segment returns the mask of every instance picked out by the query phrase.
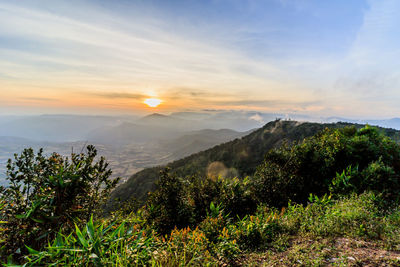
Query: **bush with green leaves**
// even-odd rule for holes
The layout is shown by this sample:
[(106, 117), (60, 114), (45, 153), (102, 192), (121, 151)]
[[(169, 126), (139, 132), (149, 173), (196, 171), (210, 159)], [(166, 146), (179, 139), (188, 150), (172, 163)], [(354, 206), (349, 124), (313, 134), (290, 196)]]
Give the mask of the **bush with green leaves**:
[(253, 197), (253, 193), (250, 187), (250, 180), (247, 176), (246, 178), (241, 180), (237, 178), (229, 179), (223, 179), (221, 194), (217, 196), (218, 203), (221, 203), (224, 208), (225, 213), (234, 218), (241, 218), (247, 215), (255, 212), (257, 208), (257, 204)]
[(32, 149), (26, 149), (19, 155), (15, 155), (14, 160), (9, 160), (7, 166), (7, 179), (10, 185), (2, 190), (1, 197), (5, 204), (2, 219), (7, 222), (4, 234), (6, 241), (1, 255), (14, 255), (16, 260), (22, 255), (26, 253), (26, 246), (36, 249), (40, 249), (55, 237), (56, 233), (61, 229), (68, 231), (74, 228), (75, 223), (88, 220), (92, 214), (96, 213), (111, 191), (118, 184), (118, 179), (110, 180), (111, 171), (108, 167), (108, 164), (103, 157), (95, 162), (97, 151), (93, 146), (87, 146), (87, 153), (73, 154), (68, 158), (55, 153), (48, 157), (44, 156), (42, 148), (36, 155)]
[(218, 177), (219, 178), (203, 178), (195, 176), (184, 179), (180, 178), (173, 174), (169, 173), (168, 169), (162, 170), (157, 190), (150, 194), (149, 198), (146, 204), (145, 212), (147, 221), (151, 224), (161, 233), (166, 234), (176, 227), (181, 228), (190, 226), (191, 227), (195, 226), (202, 222), (212, 210), (213, 206), (223, 209), (224, 214), (232, 218), (242, 217), (255, 211), (257, 206), (250, 190), (250, 186), (249, 179), (242, 180), (235, 178), (231, 179)]
[(199, 223), (205, 219), (210, 211), (210, 207), (217, 203), (214, 207), (222, 207), (219, 202), (218, 201), (217, 197), (221, 195), (223, 179), (215, 179), (207, 178), (203, 179), (197, 176), (193, 176), (189, 178), (184, 180), (183, 179), (185, 194), (184, 192), (184, 196), (193, 208), (192, 207), (193, 215), (193, 219), (195, 223)]
[(361, 193), (368, 190), (383, 192), (386, 199), (398, 199), (400, 190), (400, 147), (397, 143), (380, 132), (375, 128), (367, 126), (359, 130), (353, 127), (348, 127), (340, 129), (328, 129), (318, 134), (292, 146), (288, 144), (267, 153), (263, 164), (258, 168), (253, 181), (253, 190), (258, 201), (280, 207), (285, 206), (289, 200), (304, 204), (309, 193), (320, 195), (328, 193), (330, 189), (334, 193)]
[(157, 184), (158, 188), (155, 192), (151, 193), (147, 202), (145, 213), (145, 217), (148, 223), (158, 230), (162, 234), (166, 234), (176, 227), (179, 228), (183, 228), (192, 224), (193, 220), (193, 214), (192, 209), (185, 196), (184, 185), (182, 179), (172, 174), (170, 174), (168, 169), (161, 171), (159, 180)]
[(248, 215), (243, 218), (239, 220), (228, 228), (236, 240), (241, 249), (246, 250), (255, 250), (259, 248), (264, 248), (268, 246), (273, 240), (282, 230), (279, 221), (284, 214), (284, 209), (281, 213), (276, 210), (264, 209), (261, 205), (259, 210), (256, 214), (252, 215)]
[(381, 239), (387, 231), (386, 226), (393, 223), (387, 221), (387, 214), (392, 214), (392, 211), (385, 214), (380, 210), (379, 197), (372, 192), (367, 192), (360, 195), (354, 194), (334, 200), (326, 195), (319, 198), (315, 196), (310, 197), (311, 202), (307, 205), (289, 203), (284, 216), (281, 221), (282, 227), (291, 234), (299, 234), (310, 235), (318, 237), (327, 237), (344, 236), (357, 238), (376, 239)]
[(185, 180), (185, 186), (186, 196), (193, 207), (195, 222), (198, 223), (202, 221), (210, 210), (211, 203), (217, 203), (224, 209), (224, 213), (236, 219), (237, 216), (242, 217), (249, 213), (253, 213), (256, 209), (257, 204), (255, 202), (250, 189), (250, 180), (247, 178), (243, 179), (233, 178), (224, 178), (220, 177), (216, 178), (203, 178), (195, 176)]
[(226, 225), (228, 220), (227, 221), (226, 215), (223, 214), (223, 210), (220, 205), (216, 205), (215, 206), (213, 202), (211, 202), (210, 207), (210, 212), (209, 212), (207, 217), (200, 223), (199, 222), (199, 227), (205, 234), (209, 241), (214, 242), (216, 242), (218, 238), (219, 234)]

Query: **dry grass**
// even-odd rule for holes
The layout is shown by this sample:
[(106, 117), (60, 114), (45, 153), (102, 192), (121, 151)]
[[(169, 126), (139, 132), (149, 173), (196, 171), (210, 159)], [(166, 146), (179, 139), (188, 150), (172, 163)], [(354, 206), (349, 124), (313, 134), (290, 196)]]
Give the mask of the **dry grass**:
[(334, 238), (314, 239), (293, 237), (289, 243), (289, 247), (283, 252), (272, 251), (270, 250), (266, 252), (249, 254), (242, 258), (237, 264), (243, 266), (372, 266), (400, 266), (400, 251), (392, 251), (384, 249), (379, 242), (368, 241), (345, 238)]

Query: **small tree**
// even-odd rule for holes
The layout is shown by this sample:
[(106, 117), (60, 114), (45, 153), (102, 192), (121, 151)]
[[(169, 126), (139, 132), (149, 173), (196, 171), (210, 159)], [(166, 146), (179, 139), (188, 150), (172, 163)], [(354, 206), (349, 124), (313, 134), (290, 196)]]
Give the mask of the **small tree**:
[(184, 186), (181, 179), (169, 173), (169, 169), (166, 169), (160, 172), (160, 178), (157, 183), (158, 188), (155, 192), (151, 193), (146, 206), (146, 220), (161, 233), (166, 234), (170, 232), (174, 227), (181, 228), (188, 226), (192, 223), (192, 210), (185, 196)]
[(20, 155), (14, 154), (14, 160), (9, 160), (7, 166), (7, 178), (10, 186), (2, 189), (2, 198), (5, 203), (3, 218), (7, 222), (5, 232), (5, 254), (16, 254), (23, 255), (26, 250), (25, 245), (39, 250), (50, 240), (54, 238), (56, 232), (62, 229), (71, 229), (75, 223), (88, 220), (91, 215), (96, 212), (98, 207), (103, 203), (110, 192), (117, 184), (119, 179), (110, 180), (112, 172), (103, 156), (95, 163), (97, 152), (94, 146), (88, 145), (86, 153), (76, 154), (72, 153), (70, 158), (54, 153), (48, 157), (44, 157), (42, 148), (35, 156), (33, 149), (25, 149)]

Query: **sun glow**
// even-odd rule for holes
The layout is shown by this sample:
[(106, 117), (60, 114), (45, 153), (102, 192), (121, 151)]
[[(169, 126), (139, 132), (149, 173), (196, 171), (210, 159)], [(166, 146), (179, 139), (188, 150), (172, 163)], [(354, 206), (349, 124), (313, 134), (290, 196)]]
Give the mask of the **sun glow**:
[(160, 99), (152, 98), (148, 98), (150, 99), (145, 99), (144, 102), (146, 104), (150, 107), (156, 107), (160, 104), (161, 104), (162, 101)]

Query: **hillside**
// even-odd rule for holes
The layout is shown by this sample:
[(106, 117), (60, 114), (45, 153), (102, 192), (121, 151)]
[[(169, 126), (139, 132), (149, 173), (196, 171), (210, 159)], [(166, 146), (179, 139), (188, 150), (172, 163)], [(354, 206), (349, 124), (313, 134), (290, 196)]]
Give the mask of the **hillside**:
[[(163, 168), (168, 167), (179, 176), (188, 176), (195, 175), (206, 176), (207, 174), (214, 175), (220, 174), (227, 177), (237, 176), (241, 177), (252, 175), (259, 164), (263, 161), (265, 153), (272, 148), (278, 147), (285, 142), (289, 142), (298, 141), (313, 135), (327, 127), (330, 128), (337, 128), (355, 124), (343, 123), (339, 123), (323, 124), (306, 122), (302, 123), (294, 121), (284, 121), (276, 120), (253, 132), (246, 136), (214, 147), (209, 149), (170, 163), (165, 166), (161, 166), (145, 169), (131, 176), (127, 181), (116, 188), (111, 195), (111, 199), (117, 198), (123, 201), (133, 196), (143, 200), (146, 196), (147, 192), (155, 190), (155, 186), (154, 182), (159, 178), (159, 173)], [(386, 135), (390, 136), (396, 140), (400, 139), (399, 131), (391, 129), (383, 129)], [(357, 125), (359, 129), (363, 125)]]
[(182, 136), (169, 140), (163, 140), (155, 144), (161, 149), (167, 151), (171, 151), (171, 158), (179, 159), (188, 156), (194, 153), (191, 151), (202, 151), (210, 148), (216, 145), (242, 137), (250, 133), (252, 131), (242, 132), (238, 132), (233, 130), (227, 129), (214, 130), (210, 129), (206, 129), (204, 130), (188, 132)]
[(90, 142), (117, 145), (122, 145), (155, 142), (160, 145), (162, 149), (170, 151), (179, 149), (183, 144), (187, 145), (191, 141), (195, 141), (199, 144), (194, 144), (195, 149), (188, 148), (187, 151), (200, 151), (208, 148), (214, 145), (243, 135), (242, 133), (234, 130), (217, 128), (207, 128), (208, 124), (203, 121), (188, 120), (155, 113), (141, 118), (134, 122), (123, 122), (117, 125), (100, 127), (91, 131), (87, 137)]
[[(399, 132), (392, 130), (379, 130), (373, 127), (341, 127), (347, 124), (324, 125), (275, 121), (241, 139), (274, 145), (295, 140), (324, 126), (331, 127), (290, 146), (282, 145), (267, 152), (254, 174), (247, 179), (229, 178), (179, 177), (167, 171), (161, 172), (157, 188), (140, 207), (133, 201), (122, 203), (116, 211), (104, 218), (100, 213), (105, 201), (118, 182), (110, 180), (111, 172), (103, 158), (96, 161), (97, 150), (89, 144), (86, 152), (70, 159), (55, 153), (48, 157), (27, 149), (8, 164), (8, 175), (13, 186), (5, 188), (0, 196), (0, 211), (3, 215), (0, 227), (0, 237), (3, 242), (0, 252), (0, 261), (8, 266), (47, 266), (51, 265), (74, 266), (106, 266), (110, 265), (131, 266), (399, 266), (400, 260), (399, 210), (400, 174), (400, 144), (386, 135), (398, 140)], [(218, 146), (220, 150), (229, 144), (227, 149), (237, 142), (231, 142)], [(277, 133), (286, 138), (272, 139)], [(25, 184), (32, 190), (28, 192), (22, 188)], [(99, 196), (98, 188), (104, 188)]]

